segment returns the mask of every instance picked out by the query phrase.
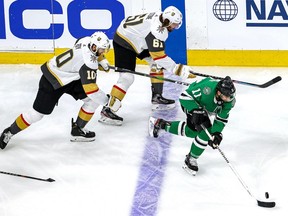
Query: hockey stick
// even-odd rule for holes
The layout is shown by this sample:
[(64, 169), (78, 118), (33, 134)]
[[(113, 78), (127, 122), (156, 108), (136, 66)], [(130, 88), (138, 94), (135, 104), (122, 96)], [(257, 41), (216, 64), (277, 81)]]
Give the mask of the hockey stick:
[(116, 73), (117, 72), (124, 72), (138, 75), (146, 77), (154, 78), (156, 79), (170, 82), (182, 85), (189, 86), (190, 84), (185, 82), (174, 80), (167, 78), (155, 76), (139, 72), (133, 71), (128, 69), (122, 68), (111, 66), (109, 66), (110, 69), (114, 69)]
[[(235, 80), (231, 80), (235, 83), (246, 85), (253, 86), (253, 87), (266, 88), (282, 80), (281, 76), (278, 76), (274, 78), (266, 82), (267, 83), (259, 84), (251, 83), (243, 81)], [(198, 73), (191, 70), (190, 73), (198, 76), (206, 77), (210, 77), (216, 79), (224, 79), (221, 77), (210, 75)]]
[(43, 181), (48, 182), (54, 182), (55, 180), (51, 178), (45, 179), (33, 177), (29, 176), (23, 175), (12, 173), (1, 171), (0, 172), (2, 174), (3, 174), (15, 176), (20, 177), (27, 178), (35, 180)]
[[(271, 202), (261, 201), (255, 198), (255, 197), (250, 191), (248, 187), (242, 179), (234, 167), (229, 161), (227, 157), (225, 155), (223, 151), (217, 145), (217, 149), (220, 153), (235, 175), (238, 179), (242, 185), (252, 198), (256, 199), (258, 206), (269, 208), (271, 208), (275, 207), (276, 203), (275, 202)], [(213, 138), (207, 129), (202, 124), (201, 127), (202, 127), (209, 138), (211, 141)]]

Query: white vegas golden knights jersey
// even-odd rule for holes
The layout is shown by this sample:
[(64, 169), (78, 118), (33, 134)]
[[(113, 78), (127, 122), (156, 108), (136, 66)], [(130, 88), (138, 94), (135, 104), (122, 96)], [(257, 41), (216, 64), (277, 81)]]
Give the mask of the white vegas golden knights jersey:
[(127, 17), (121, 22), (118, 28), (113, 41), (122, 46), (132, 50), (139, 54), (144, 50), (148, 49), (151, 56), (156, 63), (167, 70), (172, 71), (176, 64), (172, 59), (165, 54), (165, 42), (168, 37), (168, 32), (167, 28), (161, 28), (162, 24), (159, 19), (162, 12), (158, 10), (158, 12), (149, 13), (132, 16)]
[(63, 86), (75, 80), (80, 79), (80, 74), (79, 72), (81, 67), (85, 64), (89, 68), (93, 70), (98, 70), (98, 65), (97, 56), (93, 55), (88, 46), (90, 41), (90, 37), (84, 37), (76, 42), (73, 48), (59, 55), (54, 57), (47, 62), (47, 65), (50, 71), (56, 79), (59, 85)]
[(52, 85), (56, 89), (60, 88), (74, 81), (78, 80), (80, 81), (85, 92), (88, 97), (99, 104), (106, 104), (108, 99), (105, 93), (100, 89), (96, 83), (98, 64), (98, 60), (105, 58), (103, 55), (97, 57), (90, 51), (89, 47), (90, 37), (85, 37), (76, 41), (76, 42), (73, 48), (59, 55), (54, 57), (40, 67), (45, 77)]

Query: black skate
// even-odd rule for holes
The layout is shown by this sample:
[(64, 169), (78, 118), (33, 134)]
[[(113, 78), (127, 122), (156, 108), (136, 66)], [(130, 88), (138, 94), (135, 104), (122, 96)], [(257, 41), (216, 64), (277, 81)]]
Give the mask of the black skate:
[(10, 140), (13, 135), (10, 131), (10, 127), (6, 128), (2, 133), (0, 139), (0, 148), (3, 149), (4, 149)]
[(149, 134), (152, 138), (153, 137), (157, 138), (159, 135), (159, 133), (161, 129), (164, 130), (166, 125), (170, 125), (170, 122), (166, 121), (162, 119), (157, 119), (153, 117), (150, 117), (149, 120), (149, 126), (148, 128)]
[(89, 131), (83, 128), (80, 128), (72, 118), (72, 123), (71, 136), (70, 141), (73, 142), (90, 142), (95, 140), (95, 132)]
[(103, 107), (102, 111), (101, 112), (101, 118), (97, 121), (105, 124), (112, 125), (121, 126), (123, 122), (123, 118), (117, 115), (108, 107)]
[(198, 168), (197, 159), (193, 158), (190, 154), (189, 152), (188, 156), (187, 154), (185, 159), (184, 163), (185, 162), (183, 166), (182, 167), (185, 171), (191, 175), (195, 176), (198, 171)]
[(152, 110), (166, 110), (173, 109), (175, 106), (175, 100), (168, 99), (164, 98), (161, 94), (154, 94), (151, 101), (152, 103)]

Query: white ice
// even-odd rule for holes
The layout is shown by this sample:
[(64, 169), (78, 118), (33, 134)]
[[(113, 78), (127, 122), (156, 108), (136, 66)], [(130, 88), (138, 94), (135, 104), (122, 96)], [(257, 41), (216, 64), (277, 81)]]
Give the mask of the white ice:
[[(6, 149), (0, 151), (0, 171), (2, 171), (43, 178), (54, 178), (56, 182), (50, 183), (2, 174), (0, 174), (0, 216), (49, 216), (54, 215), (77, 216), (81, 215), (90, 216), (126, 216), (130, 215), (142, 160), (148, 137), (147, 128), (148, 116), (160, 114), (151, 112), (150, 78), (135, 76), (135, 82), (129, 90), (118, 114), (124, 118), (124, 124), (120, 127), (103, 125), (97, 122), (101, 108), (97, 109), (87, 128), (96, 132), (96, 141), (89, 143), (73, 143), (69, 142), (71, 117), (75, 118), (82, 103), (67, 95), (63, 96), (53, 113), (12, 138)], [(189, 151), (192, 140), (184, 137), (172, 136), (166, 167), (157, 205), (156, 216), (193, 215), (197, 216), (214, 215), (240, 215), (283, 216), (288, 214), (288, 173), (288, 135), (287, 131), (288, 121), (287, 97), (288, 87), (288, 75), (285, 68), (192, 67), (195, 71), (220, 76), (230, 75), (234, 79), (257, 83), (263, 83), (279, 75), (284, 79), (276, 84), (264, 89), (237, 84), (237, 103), (231, 113), (228, 125), (223, 132), (224, 136), (221, 148), (255, 197), (249, 195), (218, 151), (208, 147), (198, 161), (200, 171), (196, 177), (190, 176), (181, 169), (185, 156)], [(39, 65), (0, 65), (0, 131), (9, 126), (19, 114), (32, 107), (41, 74)], [(98, 76), (98, 85), (108, 94), (112, 86), (117, 80), (118, 75), (113, 72), (108, 73), (100, 72)], [(276, 207), (270, 209), (257, 206), (256, 199), (276, 202)], [(186, 119), (177, 102), (177, 120)], [(149, 67), (138, 65), (136, 70), (147, 73)], [(264, 196), (265, 192), (269, 192), (270, 196), (268, 200)]]

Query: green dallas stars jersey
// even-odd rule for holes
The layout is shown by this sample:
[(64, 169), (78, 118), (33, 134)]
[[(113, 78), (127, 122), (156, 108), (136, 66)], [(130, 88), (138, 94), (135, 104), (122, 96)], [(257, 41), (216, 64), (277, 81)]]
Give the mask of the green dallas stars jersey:
[(236, 101), (235, 98), (230, 102), (225, 102), (221, 105), (218, 105), (215, 96), (216, 92), (216, 88), (218, 81), (209, 77), (204, 79), (200, 81), (193, 82), (180, 96), (179, 100), (182, 106), (189, 112), (196, 108), (203, 108), (209, 112), (209, 116), (214, 116), (215, 118), (213, 125), (209, 130), (211, 133), (218, 132), (222, 132), (228, 120), (230, 110), (234, 107)]

